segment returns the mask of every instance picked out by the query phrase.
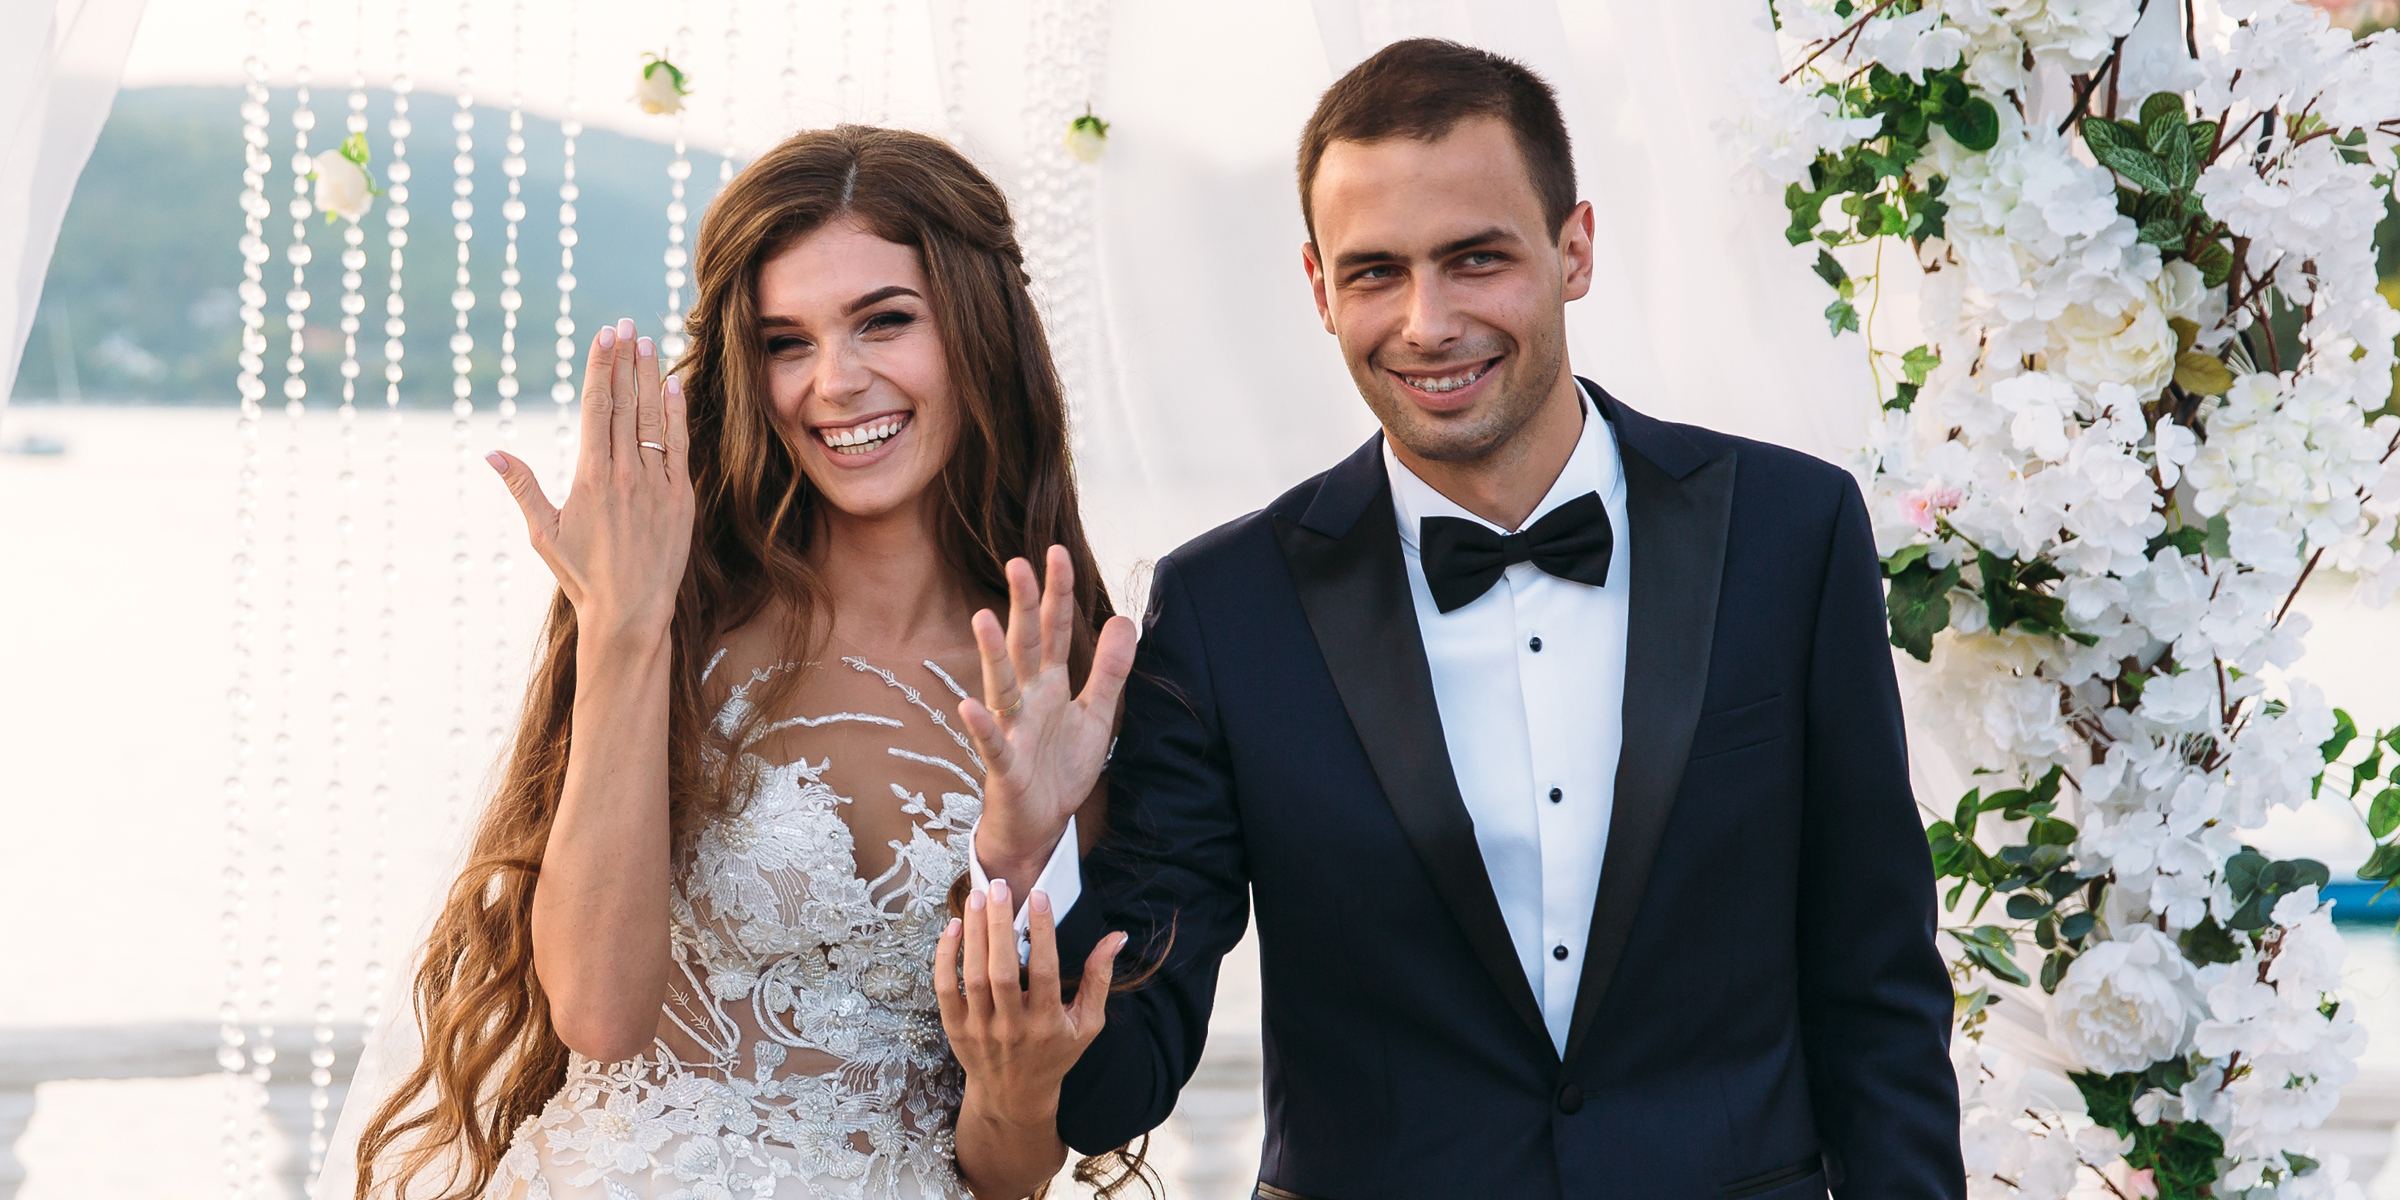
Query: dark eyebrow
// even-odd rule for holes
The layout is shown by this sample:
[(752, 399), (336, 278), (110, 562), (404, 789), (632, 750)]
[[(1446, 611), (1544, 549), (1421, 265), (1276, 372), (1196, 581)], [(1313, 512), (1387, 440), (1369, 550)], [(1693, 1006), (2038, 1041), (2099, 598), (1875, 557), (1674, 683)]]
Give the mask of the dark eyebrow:
[[(1514, 234), (1501, 227), (1493, 226), (1434, 248), (1430, 257), (1441, 259), (1481, 246), (1499, 242), (1513, 243), (1518, 240)], [(1337, 271), (1345, 271), (1363, 266), (1406, 261), (1406, 256), (1394, 251), (1353, 251), (1337, 256), (1333, 264)]]
[(843, 311), (844, 316), (852, 315), (868, 307), (894, 297), (903, 295), (922, 299), (920, 295), (912, 289), (897, 285), (892, 285), (875, 290), (851, 302)]

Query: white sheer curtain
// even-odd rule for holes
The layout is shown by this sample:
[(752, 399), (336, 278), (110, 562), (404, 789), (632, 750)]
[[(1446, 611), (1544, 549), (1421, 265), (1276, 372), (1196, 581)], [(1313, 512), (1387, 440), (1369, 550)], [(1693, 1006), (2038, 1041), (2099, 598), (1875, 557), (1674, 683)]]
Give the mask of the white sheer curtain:
[(5, 407), (39, 300), (55, 240), (79, 176), (108, 114), (145, 0), (0, 0), (0, 75), (0, 273), (10, 281), (0, 292), (0, 326), (8, 335), (4, 368), (0, 370), (0, 409)]

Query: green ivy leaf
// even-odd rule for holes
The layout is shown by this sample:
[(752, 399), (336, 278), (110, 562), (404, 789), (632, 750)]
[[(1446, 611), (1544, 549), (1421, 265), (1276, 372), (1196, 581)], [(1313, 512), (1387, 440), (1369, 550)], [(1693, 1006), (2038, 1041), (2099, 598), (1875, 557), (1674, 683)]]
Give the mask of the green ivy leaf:
[(1830, 335), (1836, 336), (1845, 331), (1856, 331), (1860, 329), (1858, 314), (1849, 300), (1837, 298), (1823, 312), (1828, 323)]
[(1931, 371), (1939, 366), (1942, 360), (1938, 352), (1926, 345), (1919, 345), (1908, 350), (1902, 356), (1902, 371), (1909, 384), (1921, 386), (1925, 383)]
[(1919, 384), (1902, 382), (1896, 385), (1894, 396), (1882, 405), (1886, 411), (1910, 411), (1921, 389)]
[(1959, 583), (1960, 565), (1955, 561), (1937, 570), (1920, 557), (1892, 577), (1887, 604), (1891, 643), (1921, 661), (1929, 661), (1933, 636), (1948, 626), (1950, 613), (1949, 591)]
[(1979, 97), (1971, 97), (1942, 116), (1941, 126), (1949, 136), (1967, 150), (1979, 153), (1992, 149), (1996, 144), (1999, 132), (1998, 113), (1991, 103)]
[(1844, 267), (1825, 250), (1820, 249), (1813, 267), (1814, 272), (1830, 286), (1838, 287), (1850, 279)]

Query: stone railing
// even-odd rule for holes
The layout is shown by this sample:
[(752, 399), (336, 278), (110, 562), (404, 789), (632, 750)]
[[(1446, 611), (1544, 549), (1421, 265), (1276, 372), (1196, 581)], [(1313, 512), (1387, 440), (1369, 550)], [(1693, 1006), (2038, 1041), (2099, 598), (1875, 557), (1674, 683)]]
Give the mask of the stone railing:
[[(50, 1081), (184, 1078), (222, 1073), (217, 1063), (218, 1026), (191, 1022), (116, 1026), (0, 1030), (0, 1200), (13, 1200), (27, 1174), (14, 1149), (36, 1112), (36, 1088)], [(312, 1119), (309, 1058), (315, 1044), (312, 1031), (306, 1024), (278, 1029), (274, 1044), (276, 1053), (266, 1088), (266, 1111), (278, 1137), (269, 1145), (269, 1168), (289, 1200), (301, 1200)], [(337, 1113), (361, 1044), (361, 1028), (352, 1024), (335, 1030), (335, 1082), (329, 1092), (330, 1111)]]

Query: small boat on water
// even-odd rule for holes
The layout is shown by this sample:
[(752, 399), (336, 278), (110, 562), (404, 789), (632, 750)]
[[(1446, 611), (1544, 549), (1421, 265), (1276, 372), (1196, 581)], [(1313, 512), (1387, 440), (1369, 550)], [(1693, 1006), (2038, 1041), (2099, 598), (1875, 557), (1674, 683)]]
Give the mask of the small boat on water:
[(62, 439), (40, 433), (28, 433), (6, 442), (0, 442), (0, 454), (27, 456), (61, 456), (67, 452), (67, 445)]

